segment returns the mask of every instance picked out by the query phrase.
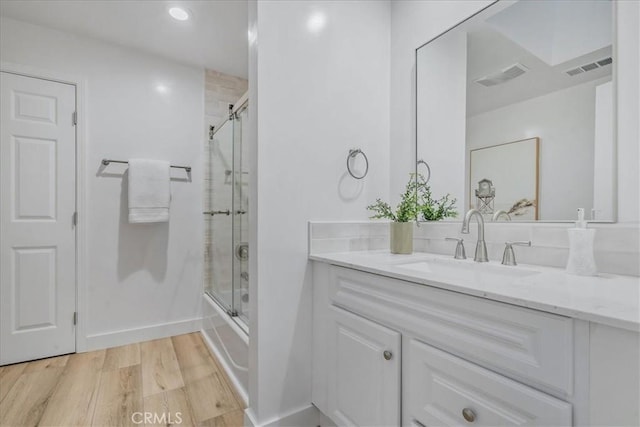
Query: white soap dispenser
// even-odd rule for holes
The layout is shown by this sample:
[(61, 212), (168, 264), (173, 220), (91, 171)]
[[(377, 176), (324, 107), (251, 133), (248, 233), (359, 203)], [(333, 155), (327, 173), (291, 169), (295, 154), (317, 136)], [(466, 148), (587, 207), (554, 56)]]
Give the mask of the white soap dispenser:
[(586, 221), (584, 219), (584, 208), (578, 208), (578, 218), (575, 228), (568, 229), (569, 241), (569, 257), (566, 269), (567, 273), (584, 276), (594, 276), (597, 272), (594, 256), (594, 247), (595, 229), (588, 229)]

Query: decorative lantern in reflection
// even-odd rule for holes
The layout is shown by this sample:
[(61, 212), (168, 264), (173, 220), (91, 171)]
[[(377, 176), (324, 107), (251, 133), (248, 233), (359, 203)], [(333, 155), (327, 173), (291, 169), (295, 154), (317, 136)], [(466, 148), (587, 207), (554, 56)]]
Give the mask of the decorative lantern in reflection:
[(494, 212), (495, 188), (491, 180), (484, 178), (478, 182), (478, 187), (475, 191), (476, 201), (476, 207), (480, 212), (482, 214), (493, 214)]

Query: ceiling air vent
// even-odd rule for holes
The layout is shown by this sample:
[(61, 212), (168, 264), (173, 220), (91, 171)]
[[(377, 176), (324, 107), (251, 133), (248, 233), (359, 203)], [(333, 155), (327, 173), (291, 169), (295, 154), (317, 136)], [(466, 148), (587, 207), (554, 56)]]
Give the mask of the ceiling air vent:
[(608, 58), (607, 58), (597, 61), (597, 64), (602, 67), (603, 66), (611, 64), (613, 61), (611, 57), (610, 57)]
[(484, 86), (489, 87), (504, 83), (522, 75), (526, 73), (529, 70), (521, 64), (517, 63), (503, 69), (499, 72), (491, 74), (473, 81)]
[(574, 76), (586, 72), (590, 71), (612, 64), (613, 61), (611, 57), (609, 57), (587, 64), (583, 65), (579, 67), (565, 71), (569, 76)]

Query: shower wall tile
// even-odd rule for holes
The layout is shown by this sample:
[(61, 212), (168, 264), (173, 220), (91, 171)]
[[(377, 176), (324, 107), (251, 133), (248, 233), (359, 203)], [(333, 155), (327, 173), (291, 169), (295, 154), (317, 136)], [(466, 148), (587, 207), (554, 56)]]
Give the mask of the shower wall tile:
[(209, 126), (218, 126), (228, 116), (228, 104), (234, 104), (248, 89), (248, 80), (229, 75), (213, 70), (205, 70), (205, 123), (206, 127), (205, 131), (208, 140)]

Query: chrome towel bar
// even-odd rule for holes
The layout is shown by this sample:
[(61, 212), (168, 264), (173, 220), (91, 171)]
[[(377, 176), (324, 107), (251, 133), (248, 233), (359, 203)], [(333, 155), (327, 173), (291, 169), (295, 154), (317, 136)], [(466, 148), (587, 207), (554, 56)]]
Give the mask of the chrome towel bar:
[(228, 216), (232, 213), (231, 212), (228, 208), (227, 210), (209, 211), (207, 211), (203, 212), (203, 214), (212, 216), (217, 215), (224, 215)]
[[(111, 163), (115, 163), (128, 164), (128, 161), (115, 160), (109, 159), (104, 159), (101, 161), (102, 165), (106, 166), (110, 164)], [(171, 168), (181, 168), (186, 170), (186, 172), (191, 172), (191, 168), (192, 167), (188, 166), (170, 165)]]
[[(228, 169), (226, 170), (225, 171), (225, 176), (230, 176), (233, 172), (234, 171)], [(248, 174), (250, 173), (246, 171), (242, 171), (240, 172), (235, 172), (238, 173), (244, 174)]]

